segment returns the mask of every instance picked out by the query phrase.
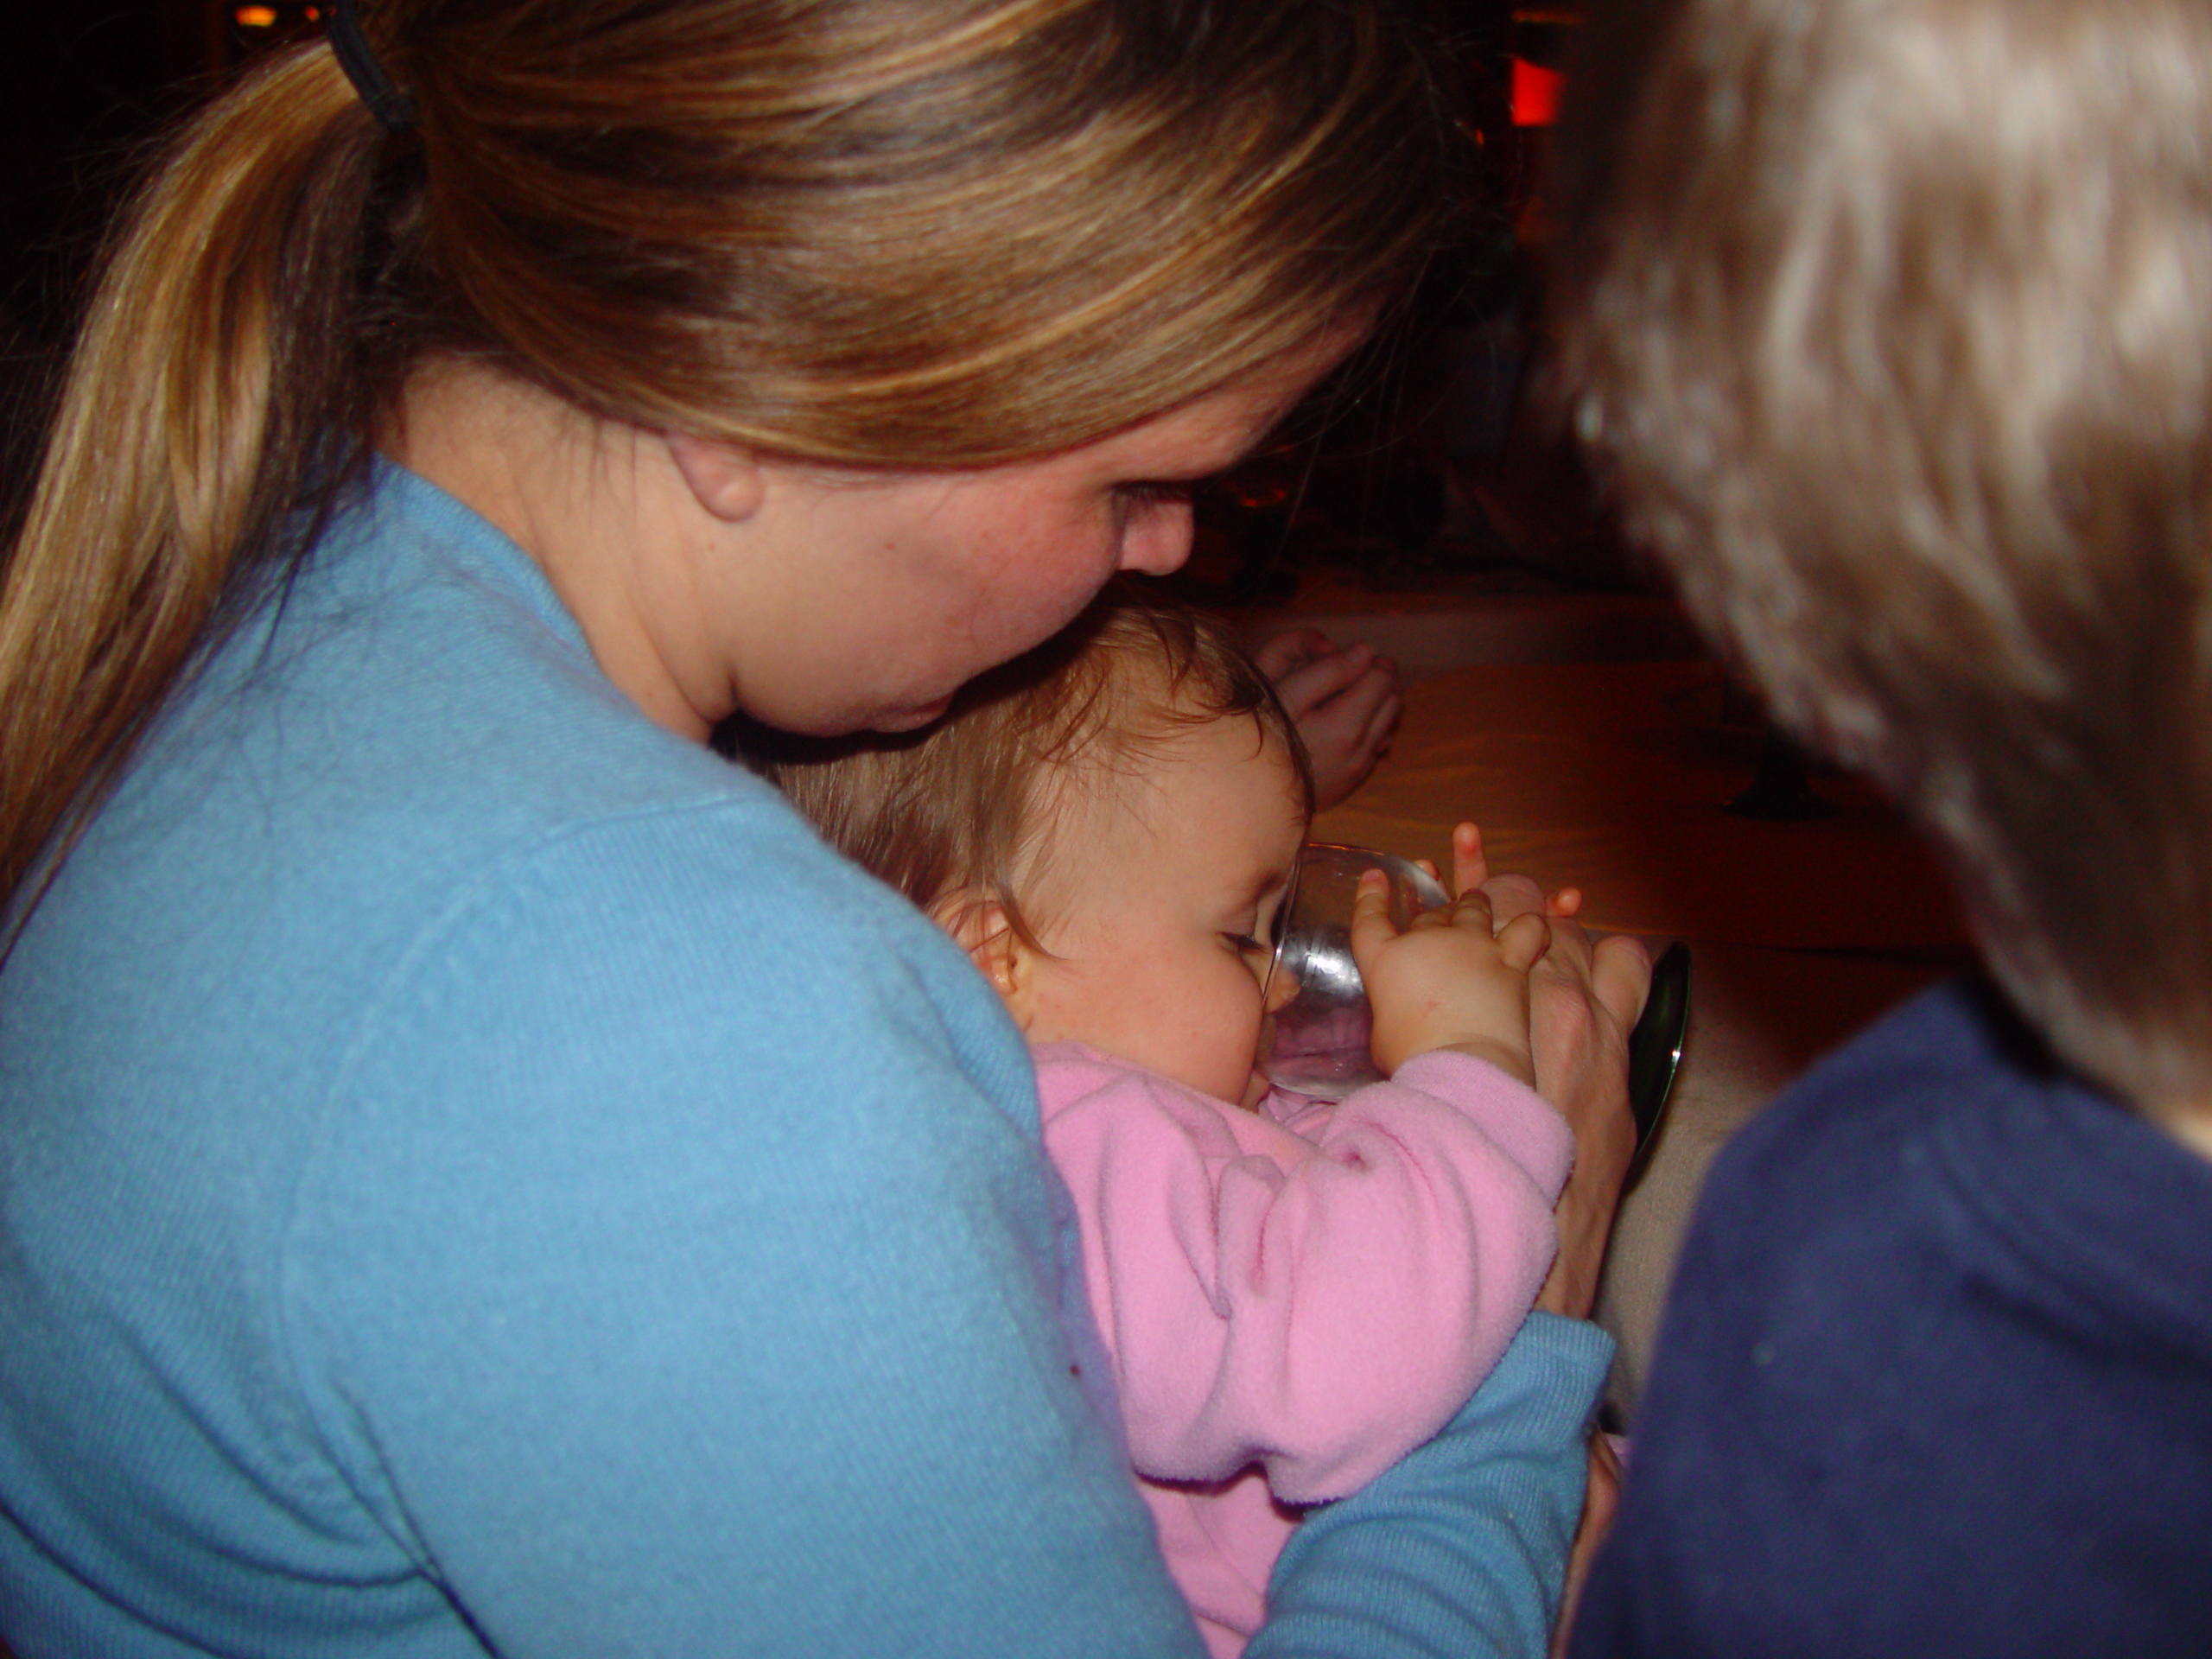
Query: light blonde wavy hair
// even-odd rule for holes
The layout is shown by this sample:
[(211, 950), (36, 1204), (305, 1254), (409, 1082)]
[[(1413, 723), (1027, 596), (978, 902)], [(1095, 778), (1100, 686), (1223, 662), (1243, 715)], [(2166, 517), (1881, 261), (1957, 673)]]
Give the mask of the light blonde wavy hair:
[(417, 132), (384, 133), (320, 43), (272, 60), (195, 118), (165, 154), (115, 236), (0, 599), (0, 902), (20, 922), (156, 709), (209, 644), (285, 578), (352, 481), (412, 365), (437, 352), (479, 356), (604, 418), (727, 439), (830, 466), (982, 467), (1083, 443), (1217, 388), (1405, 287), (1454, 213), (1459, 137), (1432, 42), (1382, 0), (364, 0), (364, 26), (385, 69), (421, 113)]
[(2152, 1103), (2212, 1099), (2212, 7), (2183, 0), (1640, 0), (1616, 6), (1571, 86), (1553, 198), (1562, 387), (1637, 527), (1676, 572), (1690, 604), (1747, 661), (1786, 721), (1872, 772), (1911, 810), (1947, 854), (1995, 974), (2062, 1053), (2128, 1097)]

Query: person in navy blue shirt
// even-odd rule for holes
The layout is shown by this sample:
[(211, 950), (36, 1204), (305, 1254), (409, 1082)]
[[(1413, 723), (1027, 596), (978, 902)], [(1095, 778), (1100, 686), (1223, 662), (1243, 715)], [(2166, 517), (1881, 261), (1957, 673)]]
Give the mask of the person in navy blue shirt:
[(1883, 783), (1945, 855), (1973, 920), (1987, 976), (1936, 989), (1813, 1071), (1718, 1160), (1680, 1262), (1616, 1524), (1586, 1590), (1571, 1647), (1576, 1656), (2212, 1653), (2212, 10), (2194, 0), (1637, 0), (1597, 19), (1571, 90), (1553, 190), (1563, 396), (1636, 531), (1669, 564), (1692, 607), (1759, 681), (1784, 725)]

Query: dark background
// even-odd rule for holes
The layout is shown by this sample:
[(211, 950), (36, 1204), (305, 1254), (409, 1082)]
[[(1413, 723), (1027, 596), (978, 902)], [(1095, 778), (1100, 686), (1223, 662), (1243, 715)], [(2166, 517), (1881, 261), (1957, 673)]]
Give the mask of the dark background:
[(283, 41), (314, 29), (307, 0), (255, 0), (254, 22), (240, 24), (238, 0), (16, 0), (0, 40), (0, 492), (29, 465), (52, 388), (54, 367), (68, 337), (105, 222), (150, 142), (262, 43)]

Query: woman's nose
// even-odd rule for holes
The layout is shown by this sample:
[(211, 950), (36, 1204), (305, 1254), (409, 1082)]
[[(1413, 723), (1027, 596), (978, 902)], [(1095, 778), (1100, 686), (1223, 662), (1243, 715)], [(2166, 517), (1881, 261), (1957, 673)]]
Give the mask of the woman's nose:
[(1167, 575), (1181, 568), (1189, 557), (1193, 537), (1192, 511), (1190, 503), (1177, 501), (1159, 503), (1128, 527), (1122, 544), (1119, 569), (1154, 575)]

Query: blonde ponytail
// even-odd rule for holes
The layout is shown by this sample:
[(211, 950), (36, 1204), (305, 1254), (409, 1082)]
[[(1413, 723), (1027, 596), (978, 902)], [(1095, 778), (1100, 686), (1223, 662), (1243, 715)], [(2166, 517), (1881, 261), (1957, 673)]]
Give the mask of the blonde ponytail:
[(45, 849), (64, 850), (116, 777), (140, 734), (252, 575), (299, 544), (279, 533), (313, 474), (334, 482), (361, 440), (367, 392), (353, 372), (353, 318), (366, 208), (383, 139), (325, 49), (316, 47), (270, 65), (201, 113), (143, 188), (113, 248), (73, 354), (40, 474), (0, 592), (0, 895), (11, 939), (44, 880), (32, 880)]

